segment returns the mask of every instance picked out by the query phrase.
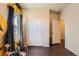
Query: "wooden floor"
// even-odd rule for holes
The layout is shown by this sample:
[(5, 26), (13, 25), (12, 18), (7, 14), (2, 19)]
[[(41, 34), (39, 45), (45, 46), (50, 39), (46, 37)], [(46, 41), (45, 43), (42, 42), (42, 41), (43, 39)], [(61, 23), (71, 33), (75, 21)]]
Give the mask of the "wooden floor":
[(29, 47), (28, 55), (26, 56), (77, 56), (64, 47), (64, 45), (60, 44), (55, 44), (57, 45), (52, 45), (49, 47), (40, 47), (36, 46), (38, 47), (33, 46)]

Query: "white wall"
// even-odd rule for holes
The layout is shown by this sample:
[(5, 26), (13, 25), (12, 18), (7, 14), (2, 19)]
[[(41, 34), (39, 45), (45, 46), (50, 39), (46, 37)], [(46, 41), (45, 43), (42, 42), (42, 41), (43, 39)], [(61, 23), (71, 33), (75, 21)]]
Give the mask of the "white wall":
[(70, 50), (77, 55), (79, 55), (79, 4), (69, 4), (61, 13), (61, 19), (62, 17), (65, 21), (65, 48), (69, 49)]
[(0, 14), (3, 15), (6, 20), (7, 20), (8, 15), (8, 11), (7, 4), (5, 3), (0, 3)]
[[(30, 46), (34, 46), (35, 44), (33, 45), (35, 39), (33, 39), (33, 37), (34, 35), (36, 36), (36, 34), (37, 34), (38, 37), (38, 39), (35, 40), (41, 40), (42, 39), (42, 41), (39, 41), (44, 44), (42, 46), (49, 46), (49, 10), (48, 9), (39, 9), (39, 8), (35, 8), (35, 9), (28, 9), (26, 10), (26, 20), (30, 21), (31, 22), (30, 25), (28, 25), (28, 31), (29, 33), (28, 33), (28, 36), (29, 36), (29, 44)], [(38, 34), (36, 33), (36, 34), (33, 34), (33, 31), (34, 29), (31, 30), (29, 27), (29, 26), (31, 26), (31, 25), (33, 22), (38, 22), (40, 24), (39, 26), (44, 25), (43, 29), (41, 29), (41, 31), (43, 31), (43, 33)], [(43, 39), (42, 38), (40, 39), (40, 37), (38, 36), (43, 35)], [(37, 43), (37, 41), (35, 41), (35, 43)], [(41, 21), (41, 24), (40, 24), (40, 21)], [(32, 40), (33, 42), (30, 41)], [(40, 32), (40, 30), (38, 32)], [(37, 25), (34, 25), (37, 26)], [(39, 42), (38, 43), (39, 44)], [(27, 22), (26, 22), (27, 23)], [(38, 29), (39, 29), (39, 28)], [(32, 32), (32, 33), (31, 32)], [(40, 44), (41, 45), (41, 44)], [(38, 45), (37, 45), (38, 46)]]

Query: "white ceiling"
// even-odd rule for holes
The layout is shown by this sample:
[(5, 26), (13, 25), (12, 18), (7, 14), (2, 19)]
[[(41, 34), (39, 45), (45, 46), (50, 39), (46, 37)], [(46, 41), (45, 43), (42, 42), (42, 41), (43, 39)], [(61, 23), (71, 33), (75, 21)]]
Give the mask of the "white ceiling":
[(21, 3), (19, 4), (23, 7), (21, 8), (27, 8), (25, 9), (32, 8), (46, 8), (51, 10), (60, 11), (68, 5), (68, 3)]

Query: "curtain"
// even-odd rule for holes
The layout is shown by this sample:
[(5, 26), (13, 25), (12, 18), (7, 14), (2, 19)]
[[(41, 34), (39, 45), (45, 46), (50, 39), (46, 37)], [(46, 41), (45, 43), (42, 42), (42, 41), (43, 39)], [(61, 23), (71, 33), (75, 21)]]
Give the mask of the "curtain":
[[(13, 7), (12, 6), (8, 6), (8, 21), (7, 19), (8, 25), (8, 30), (6, 36), (7, 36), (6, 41), (6, 43), (10, 44), (10, 49), (11, 51), (15, 51), (15, 44), (14, 31), (15, 27), (14, 29), (14, 16), (16, 12), (15, 12)], [(22, 15), (18, 14), (20, 16), (18, 17), (17, 15), (18, 19), (17, 18), (18, 22), (19, 26), (18, 24), (19, 29), (18, 29), (20, 36), (20, 47), (23, 52), (24, 47), (23, 40), (23, 35), (22, 22)]]
[(14, 8), (10, 6), (8, 6), (8, 38), (7, 43), (10, 44), (10, 50), (13, 51), (15, 50), (14, 39), (14, 32), (13, 34), (14, 30), (13, 22), (14, 14)]
[(22, 20), (22, 15), (20, 15), (20, 32), (21, 38), (20, 45), (21, 43), (20, 47), (21, 45), (21, 50), (25, 49), (24, 48), (23, 39), (23, 31)]

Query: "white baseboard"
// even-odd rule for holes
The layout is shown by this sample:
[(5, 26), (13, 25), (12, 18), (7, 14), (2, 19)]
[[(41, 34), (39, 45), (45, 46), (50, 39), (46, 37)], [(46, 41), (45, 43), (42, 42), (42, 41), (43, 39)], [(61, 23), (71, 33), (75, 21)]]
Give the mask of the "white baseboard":
[(43, 47), (49, 47), (49, 45), (43, 45)]
[(49, 45), (27, 45), (30, 46), (40, 46), (45, 47), (49, 47)]
[(65, 48), (67, 49), (76, 55), (77, 55), (75, 52), (70, 49), (66, 47)]

